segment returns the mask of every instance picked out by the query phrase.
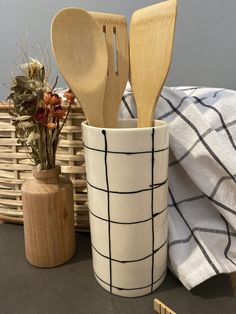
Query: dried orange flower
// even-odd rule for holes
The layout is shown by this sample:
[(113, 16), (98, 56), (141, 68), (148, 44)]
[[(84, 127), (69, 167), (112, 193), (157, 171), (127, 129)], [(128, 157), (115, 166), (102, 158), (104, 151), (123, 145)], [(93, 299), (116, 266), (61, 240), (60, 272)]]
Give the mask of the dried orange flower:
[(64, 95), (66, 98), (68, 102), (69, 103), (73, 103), (75, 99), (75, 97), (72, 91), (70, 89), (64, 93)]
[(61, 96), (60, 98), (58, 94), (52, 94), (52, 96), (49, 102), (50, 105), (55, 106), (60, 104), (61, 102)]
[(52, 122), (50, 122), (47, 124), (47, 128), (50, 129), (55, 129), (56, 128), (56, 124)]
[(59, 119), (63, 119), (65, 115), (65, 110), (61, 107), (63, 106), (57, 106), (57, 108), (56, 106), (52, 112), (52, 116)]
[(49, 105), (50, 102), (52, 98), (52, 93), (50, 92), (45, 92), (44, 94), (43, 101), (46, 106)]

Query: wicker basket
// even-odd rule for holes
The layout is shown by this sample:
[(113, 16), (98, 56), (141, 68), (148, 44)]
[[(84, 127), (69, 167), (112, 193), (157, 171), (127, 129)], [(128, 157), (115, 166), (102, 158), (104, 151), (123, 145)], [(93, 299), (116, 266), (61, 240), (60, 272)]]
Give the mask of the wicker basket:
[[(0, 220), (17, 223), (23, 223), (23, 219), (21, 193), (21, 186), (25, 180), (32, 176), (32, 164), (27, 158), (23, 148), (17, 142), (15, 134), (15, 129), (10, 120), (8, 104), (0, 104)], [(70, 178), (74, 186), (74, 203), (75, 221), (76, 229), (80, 231), (89, 231), (89, 220), (87, 202), (87, 197), (83, 145), (81, 137), (81, 123), (86, 119), (80, 105), (73, 105), (65, 125), (62, 131), (57, 154), (57, 163), (61, 165), (62, 173)]]

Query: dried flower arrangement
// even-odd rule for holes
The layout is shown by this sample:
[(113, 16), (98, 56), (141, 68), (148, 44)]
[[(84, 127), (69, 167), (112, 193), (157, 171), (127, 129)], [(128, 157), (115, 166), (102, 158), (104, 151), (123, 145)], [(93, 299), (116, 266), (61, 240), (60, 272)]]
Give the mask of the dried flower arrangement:
[(39, 165), (42, 170), (55, 168), (56, 152), (60, 133), (67, 119), (71, 106), (75, 99), (73, 93), (69, 90), (64, 93), (63, 97), (59, 97), (55, 90), (57, 79), (53, 87), (49, 84), (44, 65), (39, 61), (35, 59), (29, 58), (25, 64), (18, 66), (21, 73), (13, 78), (8, 99), (13, 108), (10, 112), (11, 117), (16, 130), (16, 135), (20, 144), (24, 147), (28, 157), (32, 160), (35, 165)]

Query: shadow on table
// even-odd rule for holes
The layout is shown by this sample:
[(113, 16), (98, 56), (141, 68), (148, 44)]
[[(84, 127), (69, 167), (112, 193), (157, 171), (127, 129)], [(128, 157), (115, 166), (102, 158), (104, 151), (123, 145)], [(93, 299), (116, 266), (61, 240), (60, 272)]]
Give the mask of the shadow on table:
[(187, 294), (191, 294), (191, 295), (200, 297), (206, 299), (208, 299), (220, 297), (234, 297), (234, 294), (232, 289), (231, 282), (229, 275), (225, 274), (220, 274), (211, 278), (200, 284), (194, 288), (189, 291), (185, 288), (179, 280), (169, 271), (168, 272), (167, 277), (160, 287), (156, 290), (159, 292), (167, 292), (165, 291), (184, 289), (186, 293)]
[(68, 263), (68, 264), (72, 264), (80, 262), (85, 260), (89, 260), (92, 259), (91, 248), (90, 235), (89, 233), (77, 232), (76, 233), (76, 252), (74, 256)]
[(206, 298), (213, 298), (225, 296), (231, 297), (235, 297), (232, 288), (231, 281), (229, 275), (225, 274), (220, 274), (218, 275), (213, 277), (209, 279), (192, 289), (191, 292), (194, 295), (201, 296), (199, 297)]

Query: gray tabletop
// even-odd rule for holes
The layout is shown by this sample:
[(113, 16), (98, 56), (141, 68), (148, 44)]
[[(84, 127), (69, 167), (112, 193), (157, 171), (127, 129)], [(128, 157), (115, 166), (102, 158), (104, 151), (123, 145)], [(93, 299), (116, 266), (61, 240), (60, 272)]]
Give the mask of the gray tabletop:
[(0, 225), (0, 314), (7, 314), (83, 314), (104, 314), (108, 313), (137, 314), (147, 314), (154, 313), (153, 306), (153, 301), (156, 297), (179, 314), (218, 314), (236, 314), (236, 299), (233, 294), (229, 277), (225, 275), (220, 275), (209, 280), (195, 288), (190, 292), (182, 286), (180, 282), (170, 273), (168, 273), (166, 280), (153, 294), (138, 298), (124, 298), (112, 295), (99, 286), (93, 275), (89, 234), (77, 233), (77, 252), (71, 261), (62, 266), (50, 269), (41, 269), (34, 267), (27, 262), (24, 255), (24, 248), (23, 227), (18, 225), (4, 223)]

